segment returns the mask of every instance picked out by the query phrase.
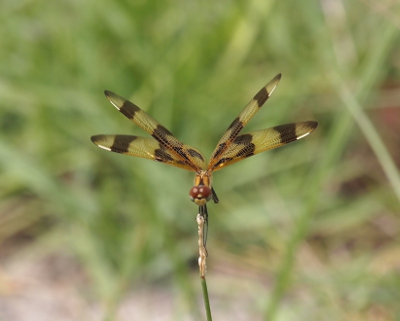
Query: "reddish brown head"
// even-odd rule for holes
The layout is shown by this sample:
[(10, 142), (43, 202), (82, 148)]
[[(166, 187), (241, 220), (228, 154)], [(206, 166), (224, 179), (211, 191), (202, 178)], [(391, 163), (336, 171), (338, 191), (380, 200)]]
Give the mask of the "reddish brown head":
[(192, 187), (189, 193), (191, 200), (197, 204), (198, 205), (202, 205), (206, 204), (206, 202), (210, 201), (212, 197), (212, 193), (211, 189), (207, 186), (203, 185), (198, 185), (200, 186), (196, 186)]

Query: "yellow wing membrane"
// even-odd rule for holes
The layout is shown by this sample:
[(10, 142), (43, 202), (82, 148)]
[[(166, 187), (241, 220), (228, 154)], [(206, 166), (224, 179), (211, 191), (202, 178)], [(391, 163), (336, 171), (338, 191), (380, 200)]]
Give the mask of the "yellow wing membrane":
[(105, 150), (123, 154), (153, 160), (184, 169), (193, 171), (193, 165), (188, 165), (186, 161), (176, 157), (177, 156), (154, 139), (150, 137), (143, 137), (127, 135), (97, 135), (91, 137), (91, 140), (99, 147)]
[[(155, 139), (154, 143), (151, 138), (144, 138), (135, 136), (117, 135), (103, 135), (93, 136), (92, 140), (95, 144), (104, 149), (119, 153), (161, 161), (170, 165), (194, 171), (198, 171), (205, 168), (205, 159), (199, 150), (183, 143), (173, 136), (171, 132), (133, 103), (109, 91), (105, 91), (105, 95), (116, 108), (129, 119), (151, 135)], [(161, 153), (163, 156), (157, 158)]]
[(272, 94), (279, 82), (281, 78), (281, 74), (277, 74), (268, 84), (262, 88), (244, 108), (238, 116), (232, 123), (222, 137), (218, 143), (211, 157), (207, 170), (211, 170), (216, 167), (216, 165), (220, 163), (221, 158), (228, 149), (239, 133), (242, 129), (258, 111)]
[(236, 137), (229, 147), (221, 156), (218, 161), (211, 170), (215, 171), (262, 152), (279, 147), (300, 139), (308, 135), (317, 127), (318, 123), (313, 121), (309, 121), (305, 122), (301, 122), (277, 126), (267, 129), (250, 132)]

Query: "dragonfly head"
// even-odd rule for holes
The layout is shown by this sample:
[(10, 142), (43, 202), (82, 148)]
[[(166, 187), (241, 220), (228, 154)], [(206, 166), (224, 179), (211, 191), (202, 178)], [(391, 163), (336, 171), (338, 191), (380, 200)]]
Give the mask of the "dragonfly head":
[(204, 205), (207, 203), (206, 202), (210, 201), (212, 197), (212, 193), (211, 189), (207, 186), (203, 185), (199, 185), (191, 188), (189, 195), (192, 201), (198, 205)]
[(202, 170), (196, 173), (193, 186), (188, 194), (193, 202), (200, 206), (204, 205), (212, 199), (213, 195), (212, 188), (211, 189), (212, 177), (211, 172), (206, 171)]

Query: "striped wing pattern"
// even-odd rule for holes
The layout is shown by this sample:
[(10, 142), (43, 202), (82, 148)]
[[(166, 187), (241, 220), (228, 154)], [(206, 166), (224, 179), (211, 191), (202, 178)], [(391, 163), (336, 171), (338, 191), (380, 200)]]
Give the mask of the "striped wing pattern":
[(154, 138), (125, 135), (98, 135), (90, 137), (97, 146), (106, 150), (119, 153), (153, 160), (177, 167), (197, 172), (202, 182), (206, 177), (211, 183), (211, 173), (256, 154), (285, 145), (308, 135), (317, 127), (318, 123), (313, 121), (302, 122), (283, 125), (239, 135), (240, 132), (267, 100), (275, 89), (281, 78), (281, 74), (280, 73), (258, 92), (231, 124), (218, 143), (212, 155), (206, 170), (205, 158), (200, 151), (179, 141), (172, 133), (153, 118), (133, 103), (109, 91), (105, 91), (105, 95), (114, 106), (124, 115), (152, 136)]
[(281, 78), (281, 74), (278, 74), (264, 87), (258, 92), (250, 102), (246, 105), (242, 111), (238, 116), (232, 123), (222, 137), (218, 143), (211, 157), (207, 170), (210, 171), (218, 166), (225, 153), (230, 147), (235, 140), (242, 129), (265, 103), (275, 89), (279, 82)]
[(166, 148), (153, 138), (128, 135), (96, 135), (91, 138), (94, 143), (99, 147), (106, 150), (127, 155), (149, 159), (184, 169), (189, 170), (193, 170), (193, 166), (187, 164), (187, 162), (177, 158), (170, 150)]
[(125, 116), (151, 135), (155, 140), (148, 138), (134, 136), (118, 135), (100, 135), (92, 137), (92, 141), (97, 145), (108, 150), (125, 154), (156, 160), (170, 165), (189, 170), (196, 171), (204, 169), (206, 165), (204, 157), (200, 151), (188, 145), (184, 144), (174, 137), (172, 133), (153, 118), (133, 103), (109, 91), (105, 91), (105, 95), (114, 106)]
[(317, 127), (318, 123), (313, 121), (308, 121), (306, 122), (301, 122), (277, 126), (267, 129), (250, 132), (249, 133), (237, 136), (234, 140), (221, 156), (218, 161), (211, 170), (215, 171), (262, 152), (282, 146), (302, 138), (308, 135)]

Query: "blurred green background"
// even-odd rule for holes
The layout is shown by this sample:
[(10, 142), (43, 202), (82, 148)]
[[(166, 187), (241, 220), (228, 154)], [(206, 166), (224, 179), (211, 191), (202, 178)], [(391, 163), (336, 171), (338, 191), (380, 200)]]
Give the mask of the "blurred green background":
[(112, 107), (103, 94), (104, 88), (126, 97), (151, 114), (185, 143), (197, 147), (208, 157), (226, 128), (256, 92), (279, 72), (283, 75), (275, 93), (243, 132), (297, 121), (318, 120), (319, 128), (306, 139), (238, 163), (215, 174), (213, 182), (221, 203), (209, 205), (210, 222), (208, 240), (208, 287), (214, 320), (400, 320), (400, 181), (398, 167), (400, 163), (400, 70), (399, 3), (393, 0), (247, 1), (110, 1), (23, 1), (1, 0), (0, 5), (0, 196), (0, 320), (205, 320), (197, 266), (197, 209), (187, 196), (193, 180), (193, 173), (149, 161), (102, 151), (89, 141), (94, 134), (145, 134)]

